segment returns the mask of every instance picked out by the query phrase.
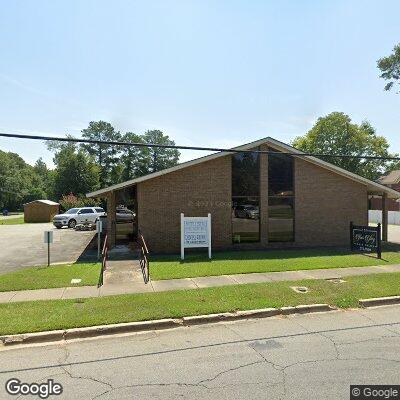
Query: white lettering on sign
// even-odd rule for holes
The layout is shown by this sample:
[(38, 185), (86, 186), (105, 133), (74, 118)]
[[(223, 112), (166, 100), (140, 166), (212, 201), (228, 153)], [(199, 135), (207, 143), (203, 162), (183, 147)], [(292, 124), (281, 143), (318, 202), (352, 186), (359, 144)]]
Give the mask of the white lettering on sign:
[(184, 258), (184, 249), (187, 248), (208, 247), (209, 251), (209, 258), (211, 258), (211, 214), (208, 214), (208, 217), (185, 217), (183, 213), (181, 215), (181, 255), (182, 261)]

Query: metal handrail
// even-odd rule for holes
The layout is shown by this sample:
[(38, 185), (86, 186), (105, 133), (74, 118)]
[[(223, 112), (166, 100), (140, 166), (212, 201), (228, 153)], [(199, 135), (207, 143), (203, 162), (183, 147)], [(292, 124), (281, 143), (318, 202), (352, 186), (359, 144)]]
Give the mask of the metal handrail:
[(139, 261), (142, 272), (144, 283), (147, 284), (150, 280), (150, 270), (149, 253), (148, 248), (144, 239), (143, 235), (139, 232), (138, 237), (138, 242), (140, 247), (139, 252)]
[(104, 241), (101, 255), (102, 257), (102, 264), (99, 279), (98, 284), (97, 286), (99, 287), (103, 285), (104, 273), (104, 272), (106, 269), (107, 260), (108, 252), (108, 237), (106, 234)]

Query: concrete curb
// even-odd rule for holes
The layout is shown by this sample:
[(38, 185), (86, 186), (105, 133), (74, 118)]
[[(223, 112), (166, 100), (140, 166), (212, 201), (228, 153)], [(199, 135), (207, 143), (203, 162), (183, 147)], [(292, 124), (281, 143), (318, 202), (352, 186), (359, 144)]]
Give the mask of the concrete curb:
[(231, 321), (235, 320), (263, 318), (279, 315), (286, 315), (298, 313), (305, 313), (322, 312), (334, 310), (335, 309), (326, 304), (316, 304), (312, 305), (302, 305), (294, 307), (273, 308), (239, 311), (231, 313), (222, 313), (184, 317), (180, 319), (165, 319), (115, 324), (60, 330), (1, 336), (0, 343), (4, 346), (23, 344), (41, 343), (91, 337), (95, 337), (115, 334), (155, 330), (173, 328), (184, 325), (188, 326), (225, 321)]
[(369, 299), (360, 299), (359, 301), (359, 305), (363, 307), (370, 307), (387, 305), (400, 304), (400, 296), (392, 296), (390, 297), (373, 298)]

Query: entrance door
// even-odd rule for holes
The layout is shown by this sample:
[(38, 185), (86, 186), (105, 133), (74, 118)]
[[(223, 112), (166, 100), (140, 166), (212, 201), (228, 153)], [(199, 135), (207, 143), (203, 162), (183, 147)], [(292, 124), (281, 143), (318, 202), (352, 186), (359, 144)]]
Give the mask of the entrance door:
[(137, 232), (136, 195), (136, 186), (121, 190), (116, 193), (116, 244), (128, 244), (129, 242), (133, 242), (136, 238)]

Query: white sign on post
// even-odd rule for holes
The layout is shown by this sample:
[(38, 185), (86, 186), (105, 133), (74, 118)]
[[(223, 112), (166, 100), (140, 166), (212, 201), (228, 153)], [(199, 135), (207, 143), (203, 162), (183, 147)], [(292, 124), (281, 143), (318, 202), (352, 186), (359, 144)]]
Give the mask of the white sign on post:
[(199, 248), (208, 247), (208, 255), (211, 260), (211, 214), (208, 214), (208, 217), (185, 217), (183, 213), (181, 213), (181, 259), (184, 260), (184, 248)]
[(54, 243), (53, 242), (53, 231), (45, 231), (44, 234), (44, 243), (47, 244), (47, 255), (48, 261), (47, 265), (50, 266), (50, 244)]
[(44, 234), (44, 243), (48, 244), (52, 244), (53, 242), (53, 231), (45, 231)]

